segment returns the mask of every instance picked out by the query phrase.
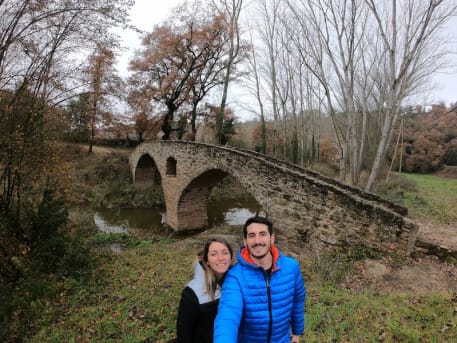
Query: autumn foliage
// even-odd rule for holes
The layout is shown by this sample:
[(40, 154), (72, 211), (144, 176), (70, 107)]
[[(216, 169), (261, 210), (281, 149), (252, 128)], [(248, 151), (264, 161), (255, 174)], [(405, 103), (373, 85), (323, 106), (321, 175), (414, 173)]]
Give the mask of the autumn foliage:
[[(418, 172), (423, 173), (436, 171), (440, 169), (445, 165), (457, 165), (457, 115), (456, 108), (449, 110), (441, 106), (434, 106), (431, 112), (418, 114), (412, 114), (407, 117), (404, 122), (403, 142), (400, 148), (403, 152), (402, 160), (402, 170), (409, 172)], [(399, 168), (399, 159), (397, 155), (395, 167)]]
[(192, 128), (195, 132), (195, 122), (198, 105), (211, 89), (222, 82), (222, 71), (224, 70), (223, 57), (227, 42), (225, 22), (222, 15), (216, 13), (205, 17), (182, 16), (163, 24), (157, 26), (143, 38), (142, 47), (130, 63), (130, 68), (133, 74), (129, 81), (130, 86), (129, 95), (129, 103), (136, 113), (152, 113), (159, 117), (162, 122), (163, 139), (169, 139), (173, 122), (178, 111), (184, 107), (191, 108)]
[[(67, 211), (65, 202), (69, 183), (69, 166), (64, 160), (65, 155), (61, 143), (62, 135), (70, 125), (68, 113), (63, 110), (63, 105), (83, 94), (89, 94), (81, 62), (96, 46), (113, 47), (117, 41), (111, 29), (124, 24), (129, 9), (134, 3), (130, 0), (50, 0), (44, 1), (6, 0), (0, 2), (0, 200), (0, 286), (16, 282), (30, 272), (56, 272), (68, 255)], [(0, 323), (6, 307), (4, 300), (0, 300)], [(81, 112), (74, 111), (71, 115), (79, 121)], [(102, 65), (93, 59), (93, 65)], [(0, 324), (0, 341), (3, 328)], [(100, 67), (93, 75), (100, 74)]]

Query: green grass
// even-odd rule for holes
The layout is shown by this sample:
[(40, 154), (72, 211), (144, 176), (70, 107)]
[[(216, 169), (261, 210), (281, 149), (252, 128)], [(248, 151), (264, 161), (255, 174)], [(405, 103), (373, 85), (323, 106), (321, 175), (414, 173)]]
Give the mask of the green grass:
[(425, 220), (437, 223), (448, 223), (457, 222), (457, 212), (456, 208), (457, 200), (457, 179), (447, 179), (428, 174), (413, 174), (403, 173), (400, 175), (396, 175), (387, 182), (378, 185), (376, 191), (387, 198), (395, 202), (400, 203), (407, 207), (411, 218), (419, 220)]
[[(453, 310), (449, 305), (449, 298), (444, 295), (433, 295), (429, 294), (415, 295), (396, 293), (382, 294), (371, 292), (363, 292), (359, 294), (352, 294), (330, 285), (326, 286), (311, 283), (309, 287), (311, 288), (307, 303), (307, 324), (304, 342), (379, 342), (381, 337), (387, 342), (439, 342), (452, 341), (457, 338), (455, 327), (456, 323)], [(318, 292), (313, 291), (316, 285)]]
[(67, 280), (60, 285), (60, 296), (44, 313), (36, 325), (38, 330), (25, 341), (30, 342), (144, 342), (148, 340), (152, 342), (166, 341), (174, 336), (177, 308), (181, 291), (184, 286), (190, 279), (192, 272), (192, 262), (196, 252), (177, 241), (159, 240), (147, 246), (143, 245), (127, 248), (120, 254), (106, 255), (101, 258), (105, 261), (95, 270), (89, 283)]
[(413, 174), (404, 174), (405, 177), (416, 182), (417, 188), (417, 192), (406, 192), (404, 199), (404, 203), (410, 210), (411, 217), (419, 219), (428, 220), (432, 219), (437, 222), (444, 223), (453, 222), (457, 222), (457, 212), (456, 208), (457, 200), (457, 180), (441, 178), (433, 175)]
[[(13, 337), (25, 337), (24, 342), (164, 342), (174, 338), (177, 310), (181, 291), (192, 275), (194, 257), (202, 242), (194, 238), (189, 240), (153, 239), (147, 244), (133, 244), (129, 241), (120, 254), (97, 254), (99, 262), (89, 278), (84, 280), (66, 279), (56, 284), (52, 292), (55, 296), (41, 298), (32, 305), (34, 316), (17, 312), (12, 323)], [(306, 325), (305, 342), (378, 342), (382, 336), (385, 342), (452, 342), (457, 340), (457, 319), (454, 312), (457, 305), (457, 297), (447, 294), (412, 294), (392, 292), (387, 294), (365, 291), (356, 294), (342, 288), (328, 277), (328, 263), (335, 260), (334, 254), (328, 254), (329, 261), (321, 261), (327, 266), (320, 271), (311, 260), (301, 265), (307, 282)], [(102, 241), (109, 243), (116, 242), (125, 242), (125, 238), (115, 234), (111, 239), (98, 237), (95, 242), (98, 250)], [(349, 274), (352, 268), (345, 262), (344, 271)], [(343, 268), (340, 263), (336, 268)]]

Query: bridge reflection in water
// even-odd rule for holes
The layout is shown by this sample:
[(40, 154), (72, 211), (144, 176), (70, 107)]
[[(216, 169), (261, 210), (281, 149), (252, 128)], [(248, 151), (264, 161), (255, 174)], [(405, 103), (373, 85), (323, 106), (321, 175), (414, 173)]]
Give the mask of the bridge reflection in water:
[[(99, 209), (94, 216), (94, 220), (97, 227), (100, 231), (108, 233), (127, 233), (145, 235), (156, 235), (167, 236), (175, 232), (166, 225), (166, 213), (164, 208), (152, 208), (150, 209), (136, 208), (134, 209)], [(261, 206), (253, 199), (245, 199), (241, 200), (226, 200), (208, 203), (208, 223), (207, 228), (223, 225), (243, 225), (246, 219), (256, 214), (261, 214)]]

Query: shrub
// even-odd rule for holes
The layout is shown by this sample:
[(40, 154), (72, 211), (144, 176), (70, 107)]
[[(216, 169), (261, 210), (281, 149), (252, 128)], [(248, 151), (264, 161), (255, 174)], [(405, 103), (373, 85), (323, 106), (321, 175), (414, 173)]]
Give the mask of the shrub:
[(381, 182), (375, 185), (373, 191), (378, 194), (395, 203), (404, 204), (404, 196), (406, 192), (417, 192), (417, 185), (415, 181), (411, 179), (404, 177), (400, 175), (392, 175), (389, 180)]
[(353, 268), (353, 262), (368, 259), (378, 259), (382, 257), (382, 254), (378, 251), (370, 247), (363, 245), (356, 246), (344, 246), (329, 250), (326, 251), (315, 260), (309, 267), (312, 273), (318, 275), (321, 280), (325, 282), (329, 282), (335, 284), (340, 283), (346, 276), (352, 272)]
[[(43, 306), (39, 304), (44, 298), (51, 298), (58, 294), (56, 288), (57, 282), (67, 277), (78, 279), (90, 272), (93, 266), (90, 248), (84, 241), (83, 237), (72, 237), (68, 211), (64, 203), (53, 196), (52, 192), (47, 191), (36, 208), (29, 203), (24, 209), (25, 215), (20, 218), (2, 218), (0, 230), (0, 241), (9, 243), (0, 249), (0, 266), (3, 272), (8, 274), (10, 283), (6, 283), (3, 277), (0, 283), (0, 341), (7, 336), (12, 341), (22, 341), (22, 337), (9, 337), (9, 329), (18, 332), (24, 332), (29, 324), (28, 320), (34, 320), (42, 314), (38, 309)], [(27, 313), (24, 320), (13, 320), (18, 327), (8, 328), (12, 317), (19, 317), (22, 313)]]

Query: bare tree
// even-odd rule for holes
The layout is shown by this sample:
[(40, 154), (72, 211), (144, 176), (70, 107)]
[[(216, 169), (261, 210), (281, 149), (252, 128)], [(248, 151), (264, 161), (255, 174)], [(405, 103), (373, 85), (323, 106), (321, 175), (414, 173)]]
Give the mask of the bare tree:
[[(303, 57), (308, 54), (304, 51), (308, 49), (307, 41), (298, 29), (300, 25), (296, 25), (294, 16), (287, 9), (287, 3), (276, 0), (256, 0), (251, 8), (253, 13), (248, 16), (256, 19), (248, 21), (255, 30), (255, 38), (251, 41), (256, 54), (256, 64), (262, 66), (257, 68), (257, 73), (253, 73), (260, 79), (256, 84), (265, 84), (269, 87), (262, 87), (262, 102), (268, 105), (265, 112), (271, 113), (274, 125), (273, 136), (270, 140), (274, 156), (281, 152), (283, 157), (302, 164), (309, 160), (308, 154), (312, 155), (315, 148), (315, 133), (319, 131), (316, 127), (318, 123), (313, 118), (317, 111), (313, 110), (320, 106), (319, 86), (315, 82), (315, 78), (303, 62)], [(277, 146), (276, 136), (281, 140), (281, 144)]]
[(240, 36), (239, 18), (243, 5), (243, 0), (212, 0), (214, 5), (220, 13), (223, 13), (227, 21), (229, 45), (228, 53), (226, 57), (225, 68), (225, 74), (220, 108), (220, 112), (216, 118), (216, 139), (221, 145), (223, 133), (223, 124), (228, 91), (230, 81), (233, 76), (233, 69), (236, 64), (239, 57), (241, 57), (241, 53), (243, 49), (243, 45)]
[[(257, 66), (255, 74), (256, 80), (256, 84), (263, 85), (262, 90), (263, 99), (260, 99), (260, 95), (257, 91), (257, 96), (258, 102), (262, 102), (262, 110), (269, 115), (273, 122), (273, 126), (272, 130), (273, 136), (269, 141), (273, 155), (277, 155), (280, 147), (282, 150), (282, 156), (286, 159), (287, 151), (288, 137), (287, 132), (289, 123), (291, 100), (291, 92), (294, 85), (290, 72), (294, 56), (288, 56), (290, 48), (285, 42), (285, 37), (287, 34), (283, 29), (284, 27), (281, 22), (281, 12), (282, 10), (281, 1), (275, 0), (258, 0), (251, 3), (251, 10), (249, 16), (249, 23), (251, 27), (253, 39), (251, 39), (252, 45), (256, 55), (255, 59)], [(283, 142), (278, 145), (278, 138)], [(264, 129), (267, 127), (262, 123)]]
[[(258, 57), (259, 51), (255, 46), (255, 30), (251, 27), (249, 28), (250, 42), (252, 48), (248, 57), (247, 60), (249, 70), (247, 74), (251, 77), (245, 77), (243, 85), (248, 88), (255, 98), (258, 105), (261, 132), (260, 135), (260, 153), (266, 154), (267, 150), (266, 127), (266, 120), (264, 98), (264, 90), (262, 86), (261, 72), (261, 68), (258, 62), (259, 56)], [(255, 113), (257, 112), (252, 109), (249, 110)]]
[(378, 75), (382, 81), (379, 88), (380, 96), (384, 100), (383, 105), (384, 119), (379, 143), (376, 154), (365, 189), (370, 191), (377, 177), (391, 139), (395, 123), (400, 112), (403, 101), (417, 89), (431, 73), (439, 67), (443, 57), (443, 51), (437, 44), (439, 40), (439, 31), (445, 22), (456, 10), (455, 4), (441, 0), (415, 1), (401, 1), (379, 2), (371, 0), (365, 0), (374, 20), (377, 34), (381, 37), (381, 47), (382, 57), (379, 64), (381, 68)]
[[(361, 9), (357, 0), (345, 1), (317, 1), (311, 2), (299, 0), (299, 5), (294, 1), (288, 1), (289, 7), (295, 19), (290, 26), (291, 30), (293, 23), (298, 24), (299, 30), (295, 30), (294, 40), (299, 46), (303, 34), (309, 49), (299, 49), (303, 62), (314, 74), (321, 83), (326, 95), (329, 109), (334, 126), (340, 154), (340, 178), (344, 181), (346, 172), (345, 162), (349, 151), (350, 169), (353, 183), (358, 183), (358, 147), (356, 129), (356, 110), (354, 100), (354, 80), (361, 39), (359, 32), (363, 32), (363, 21), (367, 17), (361, 14)], [(337, 118), (337, 108), (345, 118), (345, 123)]]
[[(411, 1), (386, 1), (362, 0), (340, 1), (322, 1), (288, 0), (287, 5), (293, 17), (286, 15), (283, 19), (294, 45), (301, 56), (301, 62), (320, 83), (326, 97), (327, 106), (326, 111), (331, 117), (338, 149), (340, 153), (340, 179), (345, 180), (346, 169), (345, 164), (349, 161), (352, 183), (358, 184), (362, 161), (367, 162), (366, 149), (367, 138), (370, 137), (370, 144), (376, 144), (377, 151), (365, 189), (370, 190), (380, 169), (392, 136), (392, 131), (401, 108), (411, 96), (425, 89), (425, 85), (432, 73), (443, 67), (443, 59), (446, 54), (445, 45), (440, 45), (440, 29), (451, 14), (455, 13), (455, 2), (432, 1), (421, 2)], [(379, 131), (374, 131), (377, 127), (378, 118), (383, 120)]]

